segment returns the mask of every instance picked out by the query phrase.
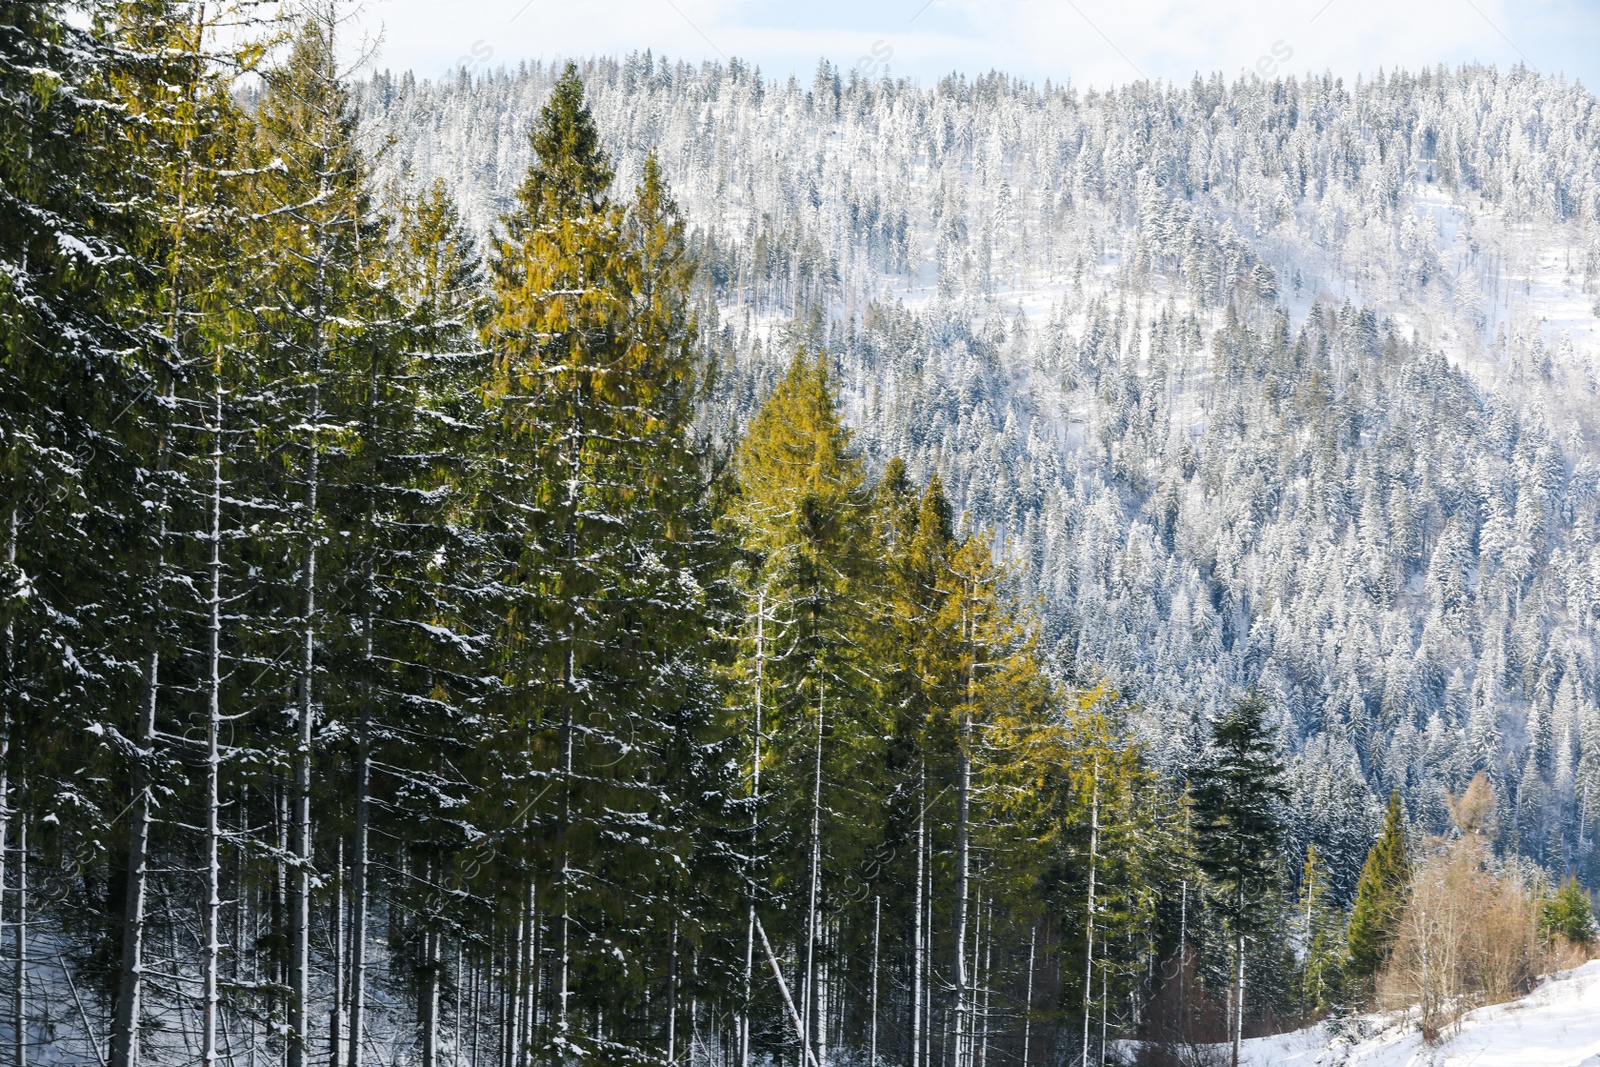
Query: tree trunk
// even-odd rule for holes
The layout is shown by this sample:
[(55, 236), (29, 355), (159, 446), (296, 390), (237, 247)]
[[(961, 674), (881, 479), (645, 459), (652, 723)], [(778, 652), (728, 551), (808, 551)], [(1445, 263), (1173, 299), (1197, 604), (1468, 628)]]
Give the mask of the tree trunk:
[(1020, 1067), (1030, 1067), (1031, 1023), (1037, 940), (1037, 923), (1030, 927), (1030, 948), (1028, 960), (1028, 970), (1026, 979), (1024, 1011), (1023, 1015), (1024, 1027)]
[(369, 909), (369, 836), (370, 808), (369, 798), (371, 765), (370, 744), (370, 701), (365, 701), (358, 726), (355, 793), (355, 817), (350, 868), (351, 888), (351, 905), (349, 945), (347, 1067), (360, 1067), (365, 1028), (365, 998), (367, 959), (367, 932)]
[(345, 1010), (348, 994), (348, 946), (345, 919), (346, 900), (345, 893), (345, 842), (340, 836), (336, 841), (332, 875), (333, 895), (329, 908), (329, 940), (333, 955), (333, 972), (331, 980), (331, 1003), (329, 1011), (329, 1067), (341, 1067), (343, 1062), (342, 1047)]
[(677, 924), (675, 919), (671, 925), (668, 967), (668, 986), (666, 1062), (670, 1065), (676, 1060), (676, 1029), (678, 973)]
[[(9, 766), (11, 735), (11, 709), (14, 696), (6, 692), (4, 701), (0, 703), (0, 941), (3, 941), (5, 886), (8, 840), (11, 818), (9, 786)], [(0, 637), (0, 667), (4, 667), (4, 675), (0, 677), (6, 689), (11, 689), (15, 679), (13, 656), (14, 628), (8, 616)], [(9, 517), (6, 559), (8, 573), (15, 568), (18, 530), (18, 514), (14, 507)]]
[(438, 935), (427, 916), (423, 920), (430, 924), (423, 934), (423, 956), (421, 989), (419, 993), (419, 1008), (421, 1036), (421, 1067), (439, 1067), (438, 1045), (439, 1025), (439, 950)]
[(151, 649), (148, 653), (139, 734), (139, 752), (133, 767), (134, 808), (130, 818), (123, 928), (122, 960), (113, 1029), (111, 1067), (136, 1067), (139, 1060), (139, 1040), (141, 1027), (149, 838), (153, 814), (153, 798), (147, 763), (153, 754), (156, 732), (156, 703), (159, 684), (159, 650)]
[(969, 1067), (966, 1045), (970, 1030), (967, 962), (968, 904), (970, 873), (970, 853), (969, 816), (971, 765), (969, 751), (970, 717), (964, 712), (959, 745), (956, 835), (956, 894), (955, 955), (953, 979), (955, 1000), (954, 1009), (954, 1049), (955, 1067)]
[[(760, 786), (764, 669), (764, 588), (758, 591), (754, 728), (752, 740), (752, 754), (751, 793), (752, 797), (751, 854), (754, 858), (759, 852)], [(743, 1012), (740, 1022), (740, 1036), (739, 1067), (749, 1067), (752, 988), (756, 915), (753, 895), (749, 907), (746, 954), (743, 989)]]
[(1102, 988), (1100, 1001), (1101, 1013), (1101, 1019), (1099, 1055), (1099, 1062), (1103, 1064), (1107, 1062), (1108, 1001), (1108, 970), (1103, 960), (1101, 970)]
[(1245, 975), (1245, 938), (1242, 932), (1237, 934), (1235, 939), (1236, 975), (1235, 1018), (1232, 1039), (1232, 1067), (1239, 1067), (1242, 1041), (1242, 1024), (1244, 1013)]
[(821, 1067), (826, 1067), (829, 1036), (830, 948), (835, 943), (834, 930), (818, 916), (818, 935), (819, 947), (816, 984), (817, 995), (816, 1034), (816, 1057)]
[(781, 969), (765, 932), (758, 919), (757, 924), (757, 931), (792, 1024), (798, 1036), (801, 1040), (803, 1057), (802, 1063), (803, 1067), (818, 1067), (816, 1059), (812, 1056), (803, 1023), (797, 1011)]
[(926, 769), (925, 760), (919, 764), (919, 790), (918, 797), (919, 811), (917, 825), (915, 909), (913, 948), (911, 1026), (911, 1067), (922, 1067), (922, 1013), (924, 957), (925, 951), (924, 939), (923, 896), (926, 843)]
[(467, 989), (468, 979), (465, 967), (466, 962), (464, 942), (459, 936), (456, 941), (457, 949), (454, 973), (453, 1019), (452, 1030), (452, 1056), (455, 1067), (461, 1067), (462, 1031), (464, 1010), (463, 995)]
[(571, 873), (567, 838), (570, 826), (574, 738), (574, 727), (572, 709), (575, 661), (572, 645), (572, 636), (569, 631), (566, 676), (567, 698), (562, 727), (563, 774), (564, 794), (562, 822), (559, 831), (561, 842), (561, 913), (559, 921), (560, 947), (558, 1001), (558, 1028), (564, 1041), (569, 1031), (569, 1016)]
[(27, 1067), (27, 1032), (26, 1028), (28, 989), (27, 973), (28, 931), (28, 825), (26, 815), (22, 813), (18, 820), (18, 839), (17, 843), (18, 871), (16, 890), (16, 916), (14, 938), (15, 952), (13, 1022), (15, 1038), (15, 1053), (14, 1060), (16, 1067)]
[(472, 985), (470, 1001), (472, 1014), (471, 1019), (471, 1046), (470, 1067), (479, 1067), (480, 1044), (481, 1036), (482, 987), (484, 968), (482, 960), (475, 954), (472, 961), (471, 972)]
[(205, 841), (207, 880), (207, 895), (202, 922), (205, 945), (202, 986), (203, 1014), (201, 1060), (203, 1067), (213, 1067), (217, 1059), (218, 970), (220, 962), (220, 741), (221, 719), (220, 705), (221, 563), (222, 431), (222, 389), (219, 375), (214, 391), (210, 544), (207, 652), (207, 689), (206, 826)]
[(1083, 998), (1082, 1067), (1088, 1067), (1094, 947), (1094, 928), (1098, 835), (1098, 790), (1099, 782), (1098, 761), (1097, 757), (1094, 766), (1094, 777), (1092, 801), (1090, 856), (1086, 917), (1086, 948), (1085, 985)]
[(924, 904), (924, 942), (922, 986), (923, 999), (922, 1008), (923, 1015), (922, 1030), (923, 1037), (922, 1060), (924, 1067), (933, 1067), (934, 1017), (933, 951), (934, 941), (934, 895), (933, 891), (934, 875), (932, 864), (933, 842), (930, 828), (925, 857), (926, 874), (922, 892)]
[(982, 1027), (981, 1042), (976, 1067), (987, 1067), (987, 1054), (990, 1035), (990, 1020), (989, 1011), (993, 942), (993, 903), (991, 898), (986, 909), (983, 927), (983, 952), (981, 976), (976, 986), (982, 999), (980, 1014)]
[(1178, 979), (1179, 983), (1179, 1038), (1186, 1042), (1189, 1035), (1188, 1019), (1189, 1011), (1187, 993), (1187, 878), (1181, 881), (1180, 914), (1179, 963)]
[(520, 999), (518, 1003), (518, 1030), (521, 1036), (520, 1063), (529, 1064), (532, 1060), (535, 1037), (535, 1009), (538, 962), (537, 950), (538, 928), (538, 916), (536, 902), (536, 885), (530, 877), (525, 888), (523, 905), (525, 936), (523, 942), (520, 970), (522, 975)]
[[(301, 652), (298, 736), (295, 754), (291, 846), (295, 863), (290, 882), (289, 945), (289, 1028), (288, 1067), (306, 1067), (310, 992), (310, 905), (313, 846), (311, 823), (311, 781), (314, 714), (314, 683), (317, 604), (316, 595), (316, 544), (315, 519), (318, 503), (319, 451), (314, 440), (309, 449), (305, 494), (308, 542), (301, 575), (304, 609)], [(321, 419), (319, 385), (312, 381), (310, 421), (314, 427)]]
[(881, 918), (881, 896), (875, 896), (871, 982), (871, 1017), (868, 1067), (877, 1067), (879, 978), (879, 953)]
[(806, 1049), (809, 1056), (813, 1041), (814, 1007), (817, 996), (815, 978), (816, 948), (821, 849), (820, 838), (820, 796), (822, 785), (822, 752), (825, 708), (820, 669), (814, 666), (818, 683), (817, 722), (815, 746), (813, 805), (811, 823), (811, 857), (808, 893), (806, 957), (802, 998), (802, 1020), (805, 1030)]
[(515, 1032), (516, 1013), (514, 1007), (517, 960), (520, 956), (519, 946), (521, 918), (519, 914), (516, 928), (507, 932), (503, 948), (500, 953), (501, 963), (500, 1000), (497, 1013), (499, 1017), (500, 1035), (499, 1062), (505, 1067), (516, 1067), (514, 1059), (517, 1038)]

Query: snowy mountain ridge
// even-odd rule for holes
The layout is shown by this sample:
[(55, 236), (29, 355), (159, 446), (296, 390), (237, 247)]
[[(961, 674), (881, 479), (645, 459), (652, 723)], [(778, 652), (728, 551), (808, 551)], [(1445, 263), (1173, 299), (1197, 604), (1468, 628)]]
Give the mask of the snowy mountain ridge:
[[(1600, 387), (1600, 110), (1586, 89), (1520, 68), (1405, 71), (1348, 84), (1332, 77), (1130, 86), (1106, 95), (991, 76), (929, 85), (859, 79), (822, 64), (810, 86), (769, 81), (744, 63), (675, 65), (644, 54), (582, 65), (592, 108), (626, 189), (653, 148), (695, 231), (706, 293), (702, 323), (720, 366), (713, 411), (724, 435), (740, 425), (802, 344), (829, 350), (861, 448), (876, 466), (899, 454), (919, 478), (938, 470), (968, 520), (995, 530), (1043, 604), (1045, 635), (1067, 675), (1105, 678), (1136, 703), (1132, 719), (1158, 763), (1178, 769), (1194, 754), (1206, 713), (1252, 684), (1274, 694), (1296, 757), (1295, 845), (1317, 842), (1348, 892), (1379, 817), (1374, 796), (1398, 788), (1422, 828), (1443, 828), (1449, 800), (1479, 768), (1491, 772), (1505, 841), (1555, 868), (1590, 864), (1600, 820), (1600, 435), (1594, 398)], [(525, 135), (558, 70), (534, 65), (435, 83), (382, 73), (360, 87), (357, 108), (386, 180), (447, 179), (481, 233), (503, 212), (530, 158)]]

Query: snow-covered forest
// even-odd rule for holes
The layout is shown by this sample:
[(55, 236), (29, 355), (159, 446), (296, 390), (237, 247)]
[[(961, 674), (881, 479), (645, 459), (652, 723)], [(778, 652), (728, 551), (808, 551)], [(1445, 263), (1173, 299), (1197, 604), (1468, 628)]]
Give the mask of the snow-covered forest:
[[(741, 62), (690, 67), (638, 55), (425, 81), (344, 71), (346, 7), (176, 0), (0, 1), (0, 1064), (508, 1067), (605, 1063), (714, 1067), (1088, 1067), (1144, 1042), (1160, 1054), (1274, 1032), (1399, 997), (1426, 1021), (1526, 990), (1541, 970), (1592, 944), (1600, 801), (1600, 425), (1600, 164), (1588, 91), (1517, 68), (1124, 88), (1106, 95), (990, 77), (924, 87), (819, 68), (811, 84), (770, 82)], [(1435, 968), (1416, 990), (1410, 961), (1434, 951), (1440, 897), (1494, 902), (1494, 967)]]
[[(1352, 884), (1384, 794), (1399, 788), (1412, 815), (1432, 830), (1447, 825), (1445, 798), (1483, 768), (1499, 787), (1500, 821), (1521, 851), (1553, 866), (1589, 868), (1600, 809), (1600, 674), (1594, 628), (1600, 585), (1600, 440), (1594, 399), (1600, 384), (1600, 113), (1588, 89), (1520, 68), (1390, 72), (1350, 84), (1328, 75), (1279, 81), (1198, 79), (1188, 87), (1136, 84), (1105, 94), (1017, 83), (999, 75), (922, 87), (819, 67), (811, 84), (767, 81), (748, 66), (659, 62), (647, 54), (583, 66), (599, 128), (625, 176), (654, 148), (706, 263), (706, 324), (719, 353), (718, 428), (739, 426), (801, 343), (826, 347), (839, 372), (849, 421), (875, 466), (902, 456), (916, 477), (940, 473), (959, 515), (994, 534), (1042, 604), (1052, 659), (1070, 679), (1103, 678), (1137, 705), (1132, 720), (1159, 766), (1178, 768), (1197, 751), (1207, 713), (1257, 684), (1283, 709), (1296, 759), (1298, 839), (1364, 842), (1330, 851), (1330, 863)], [(555, 71), (537, 64), (436, 83), (382, 73), (357, 93), (368, 143), (390, 139), (383, 172), (447, 180), (481, 233), (503, 212), (529, 156), (524, 131)]]

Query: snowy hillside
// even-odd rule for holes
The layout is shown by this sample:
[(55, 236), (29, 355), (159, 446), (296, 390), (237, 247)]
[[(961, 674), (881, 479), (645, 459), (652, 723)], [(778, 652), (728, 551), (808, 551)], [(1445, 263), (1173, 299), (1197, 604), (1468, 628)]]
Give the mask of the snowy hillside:
[(1473, 1067), (1591, 1067), (1600, 1062), (1600, 960), (1550, 977), (1531, 993), (1517, 1001), (1476, 1010), (1464, 1018), (1458, 1032), (1432, 1047), (1425, 1044), (1415, 1026), (1402, 1019), (1363, 1017), (1345, 1022), (1337, 1030), (1327, 1025), (1245, 1042), (1243, 1062), (1251, 1067)]
[[(810, 84), (769, 81), (744, 64), (676, 66), (644, 55), (584, 66), (597, 121), (628, 186), (652, 147), (695, 228), (707, 286), (702, 322), (722, 362), (715, 413), (725, 433), (747, 415), (800, 345), (826, 347), (839, 371), (858, 442), (876, 466), (901, 455), (919, 478), (938, 471), (971, 521), (997, 530), (1044, 605), (1046, 635), (1066, 673), (1102, 673), (1142, 709), (1134, 717), (1158, 762), (1176, 768), (1192, 755), (1201, 716), (1251, 684), (1274, 695), (1298, 753), (1296, 847), (1318, 841), (1348, 892), (1376, 825), (1373, 795), (1399, 789), (1425, 828), (1443, 827), (1447, 800), (1481, 767), (1494, 778), (1506, 841), (1556, 867), (1588, 862), (1600, 812), (1600, 511), (1600, 332), (1600, 147), (1595, 100), (1585, 89), (1524, 70), (1440, 69), (1347, 84), (1335, 78), (1129, 86), (1107, 95), (992, 76), (928, 86), (844, 77), (824, 64)], [(380, 74), (357, 94), (368, 140), (394, 139), (381, 164), (390, 180), (448, 179), (480, 233), (505, 209), (530, 157), (525, 135), (555, 72), (538, 64), (439, 84)]]

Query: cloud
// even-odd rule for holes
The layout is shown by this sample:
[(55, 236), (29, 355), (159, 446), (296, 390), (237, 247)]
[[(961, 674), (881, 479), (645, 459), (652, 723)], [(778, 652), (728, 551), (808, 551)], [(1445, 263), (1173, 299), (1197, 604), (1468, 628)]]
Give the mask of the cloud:
[(877, 72), (886, 59), (890, 72), (929, 81), (953, 70), (970, 75), (996, 69), (1032, 79), (1105, 87), (1147, 76), (1185, 85), (1195, 72), (1282, 74), (1329, 70), (1347, 78), (1384, 69), (1477, 61), (1509, 66), (1519, 62), (1600, 85), (1600, 8), (1584, 0), (1152, 0), (941, 0), (867, 4), (828, 0), (801, 6), (760, 0), (382, 0), (363, 15), (367, 28), (385, 27), (379, 65), (436, 76), (460, 64), (514, 65), (521, 60), (644, 50), (696, 61), (738, 55), (778, 78), (794, 73), (807, 81), (819, 57)]

